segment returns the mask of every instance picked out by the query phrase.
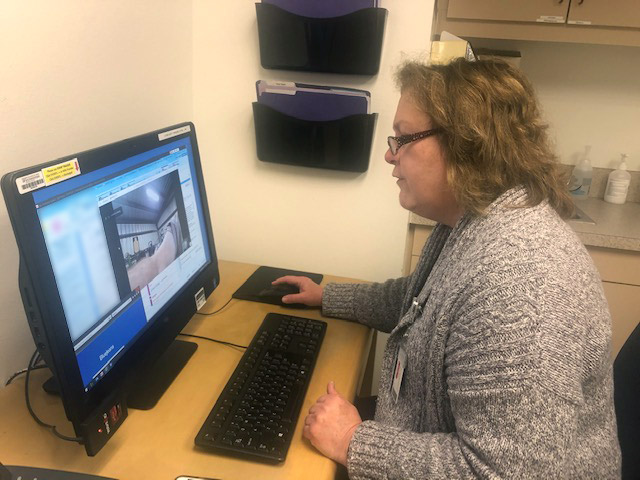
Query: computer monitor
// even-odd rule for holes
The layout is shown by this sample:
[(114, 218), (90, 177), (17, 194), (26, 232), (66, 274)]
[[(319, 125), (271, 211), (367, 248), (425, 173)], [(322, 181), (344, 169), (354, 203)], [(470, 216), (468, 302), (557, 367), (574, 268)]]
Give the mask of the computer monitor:
[[(97, 452), (113, 432), (101, 418), (111, 411), (113, 428), (118, 425), (134, 386), (151, 374), (154, 361), (163, 360), (162, 371), (180, 371), (166, 351), (177, 352), (184, 363), (196, 347), (176, 346), (176, 336), (219, 283), (219, 273), (194, 124), (184, 123), (3, 175), (1, 184), (20, 254), (19, 286), (28, 321), (38, 350), (53, 373), (69, 419), (91, 455)], [(149, 383), (161, 391), (171, 379)]]

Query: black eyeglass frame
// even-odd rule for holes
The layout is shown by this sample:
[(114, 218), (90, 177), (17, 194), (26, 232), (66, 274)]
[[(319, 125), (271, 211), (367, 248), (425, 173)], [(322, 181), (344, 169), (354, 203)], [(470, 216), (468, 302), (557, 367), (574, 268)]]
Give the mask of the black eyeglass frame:
[[(399, 149), (403, 146), (407, 144), (427, 137), (432, 136), (443, 131), (443, 129), (439, 127), (431, 129), (424, 131), (406, 135), (396, 136), (389, 136), (387, 139), (388, 146), (392, 154), (396, 155)], [(395, 141), (395, 148), (393, 147), (394, 143)]]

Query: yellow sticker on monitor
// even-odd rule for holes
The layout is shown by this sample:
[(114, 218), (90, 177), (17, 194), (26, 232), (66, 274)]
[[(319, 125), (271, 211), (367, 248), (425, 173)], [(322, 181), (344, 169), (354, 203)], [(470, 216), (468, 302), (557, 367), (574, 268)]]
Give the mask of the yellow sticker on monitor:
[(59, 182), (78, 175), (81, 174), (77, 158), (75, 158), (70, 160), (42, 169), (42, 173), (45, 181), (45, 185), (48, 186)]

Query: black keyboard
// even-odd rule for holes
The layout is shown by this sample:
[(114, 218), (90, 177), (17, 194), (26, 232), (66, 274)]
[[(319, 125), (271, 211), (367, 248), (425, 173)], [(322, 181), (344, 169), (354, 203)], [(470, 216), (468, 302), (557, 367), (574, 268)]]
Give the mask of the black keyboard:
[(279, 314), (268, 313), (195, 439), (196, 445), (222, 453), (272, 463), (284, 462), (327, 326), (326, 322)]

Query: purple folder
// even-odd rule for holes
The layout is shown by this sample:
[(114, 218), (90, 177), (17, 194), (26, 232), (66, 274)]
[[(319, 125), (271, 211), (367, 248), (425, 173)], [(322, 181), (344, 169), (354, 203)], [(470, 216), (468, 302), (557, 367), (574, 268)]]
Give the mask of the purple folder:
[(378, 7), (378, 0), (262, 0), (262, 3), (268, 3), (294, 14), (314, 18), (324, 18), (341, 16), (349, 14), (361, 9), (374, 7)]
[(321, 86), (287, 82), (267, 82), (259, 79), (256, 84), (258, 102), (282, 113), (299, 119), (313, 121), (330, 121), (356, 114), (369, 114), (370, 93), (368, 91), (338, 87)]

